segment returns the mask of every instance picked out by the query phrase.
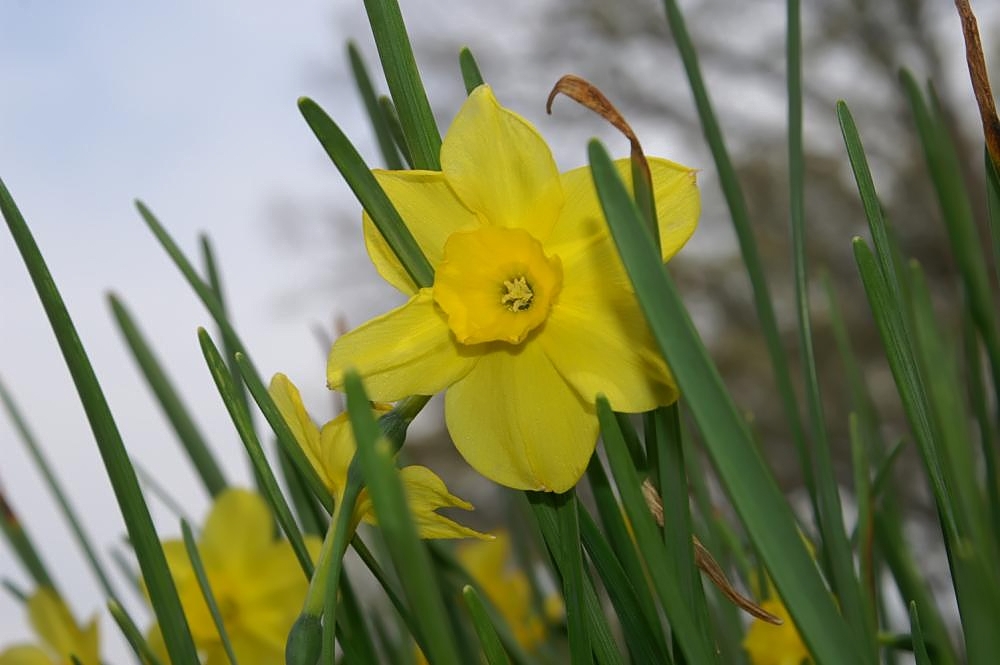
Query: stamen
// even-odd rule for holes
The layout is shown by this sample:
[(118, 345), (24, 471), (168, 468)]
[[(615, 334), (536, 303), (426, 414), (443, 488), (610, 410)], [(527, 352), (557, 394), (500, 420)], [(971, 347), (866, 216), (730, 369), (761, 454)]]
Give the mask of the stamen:
[(513, 312), (520, 312), (527, 309), (531, 306), (534, 295), (530, 286), (523, 275), (510, 280), (504, 280), (505, 293), (501, 296), (501, 302), (509, 310)]

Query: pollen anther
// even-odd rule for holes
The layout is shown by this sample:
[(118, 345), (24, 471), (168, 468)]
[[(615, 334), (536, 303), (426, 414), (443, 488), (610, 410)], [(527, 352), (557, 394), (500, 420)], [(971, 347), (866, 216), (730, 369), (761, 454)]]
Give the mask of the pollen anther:
[(532, 288), (523, 275), (510, 280), (505, 280), (503, 284), (505, 291), (501, 298), (501, 303), (509, 310), (513, 312), (520, 312), (526, 310), (531, 306), (534, 295)]

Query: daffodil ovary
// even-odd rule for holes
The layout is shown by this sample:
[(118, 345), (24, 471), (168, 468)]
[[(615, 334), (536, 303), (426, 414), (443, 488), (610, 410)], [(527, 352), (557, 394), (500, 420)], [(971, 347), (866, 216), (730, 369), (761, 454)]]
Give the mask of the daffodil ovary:
[(467, 345), (498, 341), (519, 344), (546, 320), (562, 286), (562, 265), (558, 256), (547, 256), (541, 243), (527, 230), (484, 225), (478, 229), (454, 232), (445, 242), (442, 260), (437, 269), (433, 288), (434, 300), (447, 317), (449, 326), (458, 342)]

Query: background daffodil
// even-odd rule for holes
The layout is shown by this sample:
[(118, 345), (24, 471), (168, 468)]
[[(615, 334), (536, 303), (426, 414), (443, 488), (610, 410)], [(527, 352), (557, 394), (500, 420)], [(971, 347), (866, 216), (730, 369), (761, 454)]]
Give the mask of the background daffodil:
[(782, 625), (775, 625), (759, 619), (754, 619), (749, 628), (743, 642), (743, 646), (753, 665), (796, 665), (809, 664), (813, 662), (807, 649), (787, 609), (775, 594), (769, 599), (760, 604), (762, 608), (783, 621)]
[[(297, 387), (282, 373), (273, 377), (269, 387), (269, 392), (303, 451), (339, 505), (347, 484), (348, 470), (357, 448), (350, 422), (346, 413), (341, 414), (319, 429), (306, 411)], [(441, 478), (428, 468), (414, 465), (400, 469), (400, 476), (419, 535), (423, 538), (490, 538), (435, 512), (443, 508), (474, 509), (471, 504), (450, 493)], [(376, 524), (375, 514), (367, 490), (363, 489), (356, 504), (354, 520)], [(377, 417), (387, 412), (391, 406), (377, 403), (373, 408)]]
[(78, 625), (69, 609), (62, 600), (51, 588), (41, 588), (28, 599), (27, 606), (30, 625), (41, 640), (41, 646), (32, 644), (20, 644), (12, 646), (0, 652), (0, 665), (73, 665), (72, 655), (82, 665), (100, 665), (97, 619), (93, 617), (83, 629)]
[[(531, 585), (527, 575), (521, 570), (510, 567), (511, 547), (510, 536), (504, 529), (495, 532), (496, 542), (464, 543), (456, 551), (456, 557), (507, 623), (517, 641), (525, 650), (532, 651), (544, 640), (546, 633), (546, 621), (536, 608), (533, 601)], [(564, 610), (561, 597), (555, 592), (545, 598), (544, 612), (550, 620), (561, 621)]]
[[(446, 389), (446, 425), (460, 453), (480, 474), (513, 488), (563, 492), (581, 477), (597, 440), (596, 395), (603, 392), (617, 411), (641, 412), (674, 402), (677, 396), (675, 384), (653, 342), (605, 224), (588, 166), (560, 174), (546, 143), (530, 123), (500, 105), (485, 84), (470, 94), (445, 137), (441, 151), (442, 171), (374, 171), (376, 177), (436, 271), (432, 287), (418, 289), (366, 215), (364, 224), (368, 252), (382, 277), (411, 297), (407, 303), (338, 338), (328, 358), (328, 383), (332, 389), (342, 389), (345, 370), (356, 367), (374, 399), (392, 401), (413, 394), (432, 394)], [(650, 159), (663, 259), (672, 257), (694, 232), (700, 207), (694, 170), (662, 159)], [(631, 180), (628, 160), (616, 164), (626, 181)]]
[[(240, 489), (231, 489), (219, 494), (205, 522), (198, 544), (199, 553), (237, 659), (241, 664), (264, 665), (282, 662), (287, 635), (301, 608), (308, 582), (288, 542), (275, 539), (271, 513), (264, 499), (254, 492)], [(162, 544), (195, 643), (204, 655), (206, 665), (222, 665), (229, 662), (182, 540), (171, 540)], [(306, 536), (306, 545), (314, 558), (318, 553), (321, 543), (318, 538)], [(159, 631), (154, 627), (150, 642), (156, 644)]]

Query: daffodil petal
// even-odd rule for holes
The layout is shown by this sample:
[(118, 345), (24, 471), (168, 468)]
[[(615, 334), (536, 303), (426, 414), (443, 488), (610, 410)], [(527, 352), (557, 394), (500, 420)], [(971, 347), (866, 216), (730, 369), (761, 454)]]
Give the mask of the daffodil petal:
[[(308, 580), (303, 574), (293, 550), (287, 541), (276, 541), (268, 552), (256, 562), (257, 576), (243, 580), (240, 592), (245, 604), (241, 610), (241, 629), (270, 648), (279, 652), (283, 649), (290, 629), (299, 612), (308, 587)], [(312, 558), (316, 562), (322, 541), (315, 537), (306, 537), (306, 546)]]
[(594, 235), (586, 251), (577, 253), (564, 263), (565, 277), (564, 289), (537, 339), (559, 372), (585, 402), (593, 404), (598, 393), (604, 393), (615, 410), (636, 413), (673, 403), (677, 398), (677, 388), (664, 360), (658, 352), (644, 316), (628, 283), (612, 240), (607, 234)]
[(83, 634), (65, 603), (52, 589), (41, 588), (28, 599), (28, 620), (38, 636), (54, 651), (64, 657), (75, 654), (85, 662), (94, 660), (92, 654), (82, 653), (81, 639)]
[(473, 505), (450, 493), (442, 479), (429, 469), (422, 466), (408, 466), (400, 470), (400, 474), (409, 507), (413, 515), (420, 537), (425, 539), (448, 538), (476, 538), (488, 540), (492, 537), (464, 526), (436, 512), (442, 508), (459, 508), (463, 510), (473, 510)]
[[(476, 215), (461, 202), (448, 184), (443, 173), (430, 171), (392, 171), (374, 170), (373, 174), (398, 212), (431, 265), (435, 267), (441, 258), (445, 240), (452, 232), (477, 226), (480, 222)], [(397, 289), (410, 295), (418, 291), (416, 286), (366, 212), (363, 217), (364, 238), (369, 255), (380, 275)]]
[(487, 84), (473, 90), (462, 106), (446, 135), (441, 150), (442, 169), (447, 180), (463, 203), (492, 225), (524, 228), (543, 238), (556, 219), (564, 199), (558, 171), (548, 146), (532, 125), (519, 115), (501, 106)]
[(206, 520), (199, 545), (199, 552), (207, 568), (233, 569), (242, 573), (251, 566), (253, 561), (269, 548), (272, 542), (272, 519), (270, 510), (263, 498), (255, 492), (242, 489), (228, 489), (217, 497)]
[(282, 416), (311, 465), (329, 489), (330, 484), (327, 478), (321, 460), (320, 431), (307, 412), (301, 398), (301, 394), (297, 388), (286, 375), (277, 372), (271, 380), (268, 391)]
[[(648, 159), (652, 177), (663, 261), (667, 261), (677, 253), (694, 233), (700, 211), (700, 197), (696, 182), (696, 170), (667, 160), (652, 157)], [(590, 236), (596, 231), (606, 232), (606, 226), (589, 167), (581, 167), (562, 174), (561, 179), (566, 198), (558, 220), (544, 244), (562, 256), (559, 247), (565, 244), (572, 244)], [(631, 192), (632, 186), (631, 164), (629, 159), (615, 160), (615, 166)]]
[(581, 399), (555, 368), (540, 345), (530, 340), (518, 347), (501, 347), (483, 356), (471, 372), (447, 391), (445, 410), (447, 425), (458, 450), (470, 465), (484, 476), (511, 488), (563, 492), (574, 486), (584, 471), (596, 444), (598, 426), (594, 410)]
[(338, 500), (346, 485), (348, 470), (356, 449), (356, 445), (353, 435), (348, 415), (345, 411), (324, 425), (320, 432), (321, 463), (331, 483), (330, 490)]
[(0, 665), (56, 665), (45, 651), (38, 647), (33, 645), (22, 644), (9, 647), (0, 653)]
[(334, 344), (329, 357), (327, 373), (329, 387), (337, 390), (343, 388), (344, 372), (353, 367), (364, 380), (369, 394), (374, 400), (392, 402), (410, 395), (431, 395), (447, 387), (469, 372), (476, 362), (478, 354), (454, 342), (445, 317), (434, 305), (431, 289), (421, 289), (406, 304), (368, 322), (339, 338)]
[[(237, 662), (241, 665), (271, 665), (284, 661), (284, 647), (276, 648), (272, 645), (245, 633), (241, 632), (230, 636), (230, 641)], [(221, 641), (217, 641), (205, 649), (205, 665), (231, 665)]]

